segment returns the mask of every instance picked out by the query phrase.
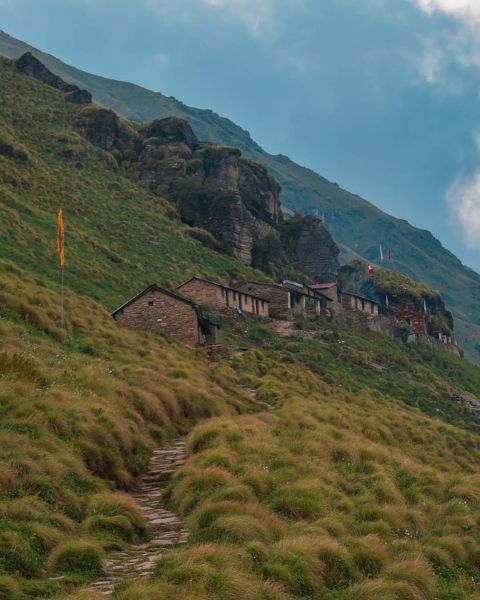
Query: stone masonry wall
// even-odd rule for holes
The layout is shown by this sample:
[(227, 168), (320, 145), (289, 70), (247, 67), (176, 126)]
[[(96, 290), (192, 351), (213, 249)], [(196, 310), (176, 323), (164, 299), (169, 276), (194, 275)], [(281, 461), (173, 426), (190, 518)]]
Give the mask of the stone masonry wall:
[(199, 305), (205, 305), (215, 309), (219, 309), (225, 307), (225, 301), (221, 293), (221, 288), (204, 281), (194, 279), (179, 286), (177, 289), (182, 295)]
[(169, 340), (181, 342), (193, 347), (200, 344), (198, 317), (193, 306), (159, 290), (151, 290), (116, 314), (114, 318), (121, 325), (127, 328), (138, 330), (163, 331)]
[(269, 306), (267, 302), (258, 299), (246, 293), (224, 287), (205, 281), (195, 279), (182, 285), (177, 288), (179, 292), (196, 303), (202, 305), (207, 305), (214, 309), (231, 308), (239, 307), (243, 311), (261, 316), (267, 318), (269, 315)]
[(292, 319), (296, 316), (288, 309), (288, 298), (289, 290), (280, 286), (271, 284), (252, 283), (248, 282), (238, 287), (243, 291), (254, 294), (267, 299), (270, 301), (269, 308), (269, 314), (271, 318), (286, 319)]

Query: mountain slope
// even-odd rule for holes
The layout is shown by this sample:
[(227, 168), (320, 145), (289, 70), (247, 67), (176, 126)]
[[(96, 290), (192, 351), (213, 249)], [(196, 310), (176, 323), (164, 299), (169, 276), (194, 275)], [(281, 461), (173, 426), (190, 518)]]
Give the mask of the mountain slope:
[[(236, 358), (217, 356), (212, 361), (201, 351), (169, 343), (159, 333), (127, 331), (117, 326), (107, 311), (147, 282), (174, 283), (194, 273), (220, 277), (263, 277), (237, 260), (209, 250), (193, 239), (167, 203), (125, 175), (110, 153), (91, 144), (74, 122), (85, 107), (65, 101), (65, 94), (18, 72), (11, 60), (0, 59), (0, 442), (0, 597), (12, 600), (57, 598), (98, 600), (97, 593), (75, 593), (78, 586), (101, 576), (103, 555), (115, 549), (125, 550), (147, 537), (145, 524), (127, 492), (145, 467), (149, 453), (171, 435), (190, 432), (189, 463), (170, 483), (171, 502), (187, 519), (191, 532), (189, 546), (175, 551), (162, 547), (153, 581), (125, 581), (111, 597), (117, 600), (180, 598), (187, 600), (296, 600), (325, 597), (331, 600), (474, 600), (478, 595), (480, 496), (480, 419), (466, 407), (480, 388), (480, 370), (472, 364), (426, 346), (411, 346), (365, 331), (340, 328), (328, 319), (311, 322), (285, 340), (271, 329), (273, 323), (238, 315), (222, 315), (222, 342), (239, 349)], [(55, 248), (55, 214), (60, 203), (65, 208), (67, 261), (64, 329), (60, 328), (59, 271)]]
[(268, 154), (253, 141), (248, 133), (230, 121), (210, 111), (189, 107), (175, 99), (134, 85), (92, 75), (67, 65), (54, 57), (41, 52), (22, 42), (0, 31), (0, 53), (15, 58), (30, 50), (50, 69), (68, 81), (91, 91), (96, 101), (131, 119), (142, 121), (174, 115), (188, 119), (199, 139), (240, 147), (243, 153), (263, 163), (283, 186), (282, 203), (291, 210), (325, 215), (327, 226), (338, 242), (370, 261), (375, 261), (378, 255), (378, 243), (394, 248), (394, 260), (392, 267), (429, 284), (441, 292), (458, 322), (458, 332), (468, 355), (480, 361), (480, 348), (475, 348), (480, 335), (480, 275), (465, 266), (427, 231), (417, 229), (405, 221), (390, 216), (358, 196), (350, 193), (312, 171), (295, 163), (285, 156)]

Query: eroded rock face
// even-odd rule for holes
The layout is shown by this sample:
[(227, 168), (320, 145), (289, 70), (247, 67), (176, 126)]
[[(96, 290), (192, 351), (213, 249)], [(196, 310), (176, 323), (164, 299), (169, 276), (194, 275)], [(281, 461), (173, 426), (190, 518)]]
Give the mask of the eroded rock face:
[(174, 117), (171, 117), (159, 120), (155, 120), (140, 129), (140, 133), (146, 138), (156, 138), (164, 144), (184, 144), (192, 151), (198, 144), (198, 140), (189, 123), (184, 119)]
[(207, 143), (199, 142), (189, 124), (183, 119), (170, 118), (155, 121), (139, 130), (145, 138), (139, 160), (139, 177), (142, 183), (154, 191), (171, 197), (179, 207), (182, 220), (190, 225), (203, 228), (212, 233), (226, 251), (248, 264), (252, 264), (252, 251), (258, 240), (268, 235), (279, 236), (275, 228), (281, 217), (279, 196), (280, 187), (261, 165), (242, 158), (240, 150), (234, 148)]
[(324, 283), (336, 281), (339, 269), (339, 264), (338, 259), (339, 249), (335, 243), (330, 233), (324, 226), (320, 219), (313, 217), (305, 217), (296, 246), (296, 254), (300, 263), (304, 271), (311, 279), (317, 283)]
[(279, 198), (281, 187), (263, 166), (242, 156), (239, 149), (199, 141), (187, 121), (173, 117), (154, 121), (137, 129), (121, 119), (112, 111), (93, 106), (85, 108), (75, 121), (84, 131), (89, 140), (114, 156), (118, 165), (134, 174), (149, 189), (170, 199), (176, 204), (183, 222), (206, 230), (219, 242), (219, 248), (248, 264), (278, 274), (286, 272), (289, 264), (303, 271), (313, 281), (328, 281), (336, 279), (338, 249), (319, 219), (297, 216), (292, 220), (284, 221)]
[(26, 52), (15, 62), (17, 70), (63, 92), (67, 93), (66, 99), (71, 102), (87, 104), (92, 102), (92, 95), (86, 90), (81, 90), (78, 86), (68, 83), (47, 69), (43, 63), (36, 58), (31, 52)]
[(324, 226), (321, 220), (313, 216), (296, 214), (281, 225), (282, 243), (291, 263), (300, 266), (301, 270), (315, 283), (325, 283), (336, 281), (339, 269), (338, 257), (339, 250), (331, 235)]

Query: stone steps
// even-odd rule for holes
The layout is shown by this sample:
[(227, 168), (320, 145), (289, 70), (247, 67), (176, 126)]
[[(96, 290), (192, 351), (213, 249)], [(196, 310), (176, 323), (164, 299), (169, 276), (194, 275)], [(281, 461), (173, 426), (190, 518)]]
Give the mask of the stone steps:
[(138, 478), (136, 489), (132, 495), (148, 524), (151, 539), (147, 542), (139, 544), (124, 550), (111, 553), (104, 562), (104, 574), (101, 579), (88, 585), (86, 589), (107, 596), (111, 595), (116, 585), (126, 578), (148, 578), (152, 576), (156, 563), (161, 555), (170, 547), (185, 544), (188, 540), (188, 531), (179, 517), (161, 506), (162, 494), (162, 486), (167, 478), (185, 463), (186, 450), (184, 440), (176, 440), (166, 447), (154, 450), (147, 473)]

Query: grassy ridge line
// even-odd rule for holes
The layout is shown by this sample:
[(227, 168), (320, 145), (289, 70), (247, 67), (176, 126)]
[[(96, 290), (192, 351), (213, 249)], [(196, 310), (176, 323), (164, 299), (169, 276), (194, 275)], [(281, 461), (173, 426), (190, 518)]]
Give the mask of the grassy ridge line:
[[(290, 600), (298, 598), (339, 600), (472, 600), (478, 596), (480, 553), (480, 478), (478, 471), (480, 436), (425, 416), (402, 400), (379, 394), (365, 383), (368, 373), (355, 391), (348, 390), (350, 381), (327, 384), (308, 369), (292, 362), (294, 342), (272, 336), (277, 350), (252, 350), (223, 369), (224, 378), (237, 372), (244, 386), (255, 392), (257, 399), (276, 407), (276, 412), (214, 419), (197, 427), (189, 437), (189, 461), (175, 476), (171, 489), (171, 503), (187, 518), (191, 531), (190, 547), (177, 550), (158, 561), (155, 583), (134, 583), (114, 595), (115, 600), (203, 599)], [(251, 332), (258, 342), (258, 329)], [(374, 380), (382, 377), (373, 371)]]
[(0, 154), (0, 255), (9, 257), (30, 271), (56, 282), (59, 278), (58, 262), (55, 255), (55, 218), (58, 207), (63, 205), (66, 225), (66, 284), (76, 291), (87, 294), (113, 308), (151, 282), (174, 285), (195, 273), (225, 279), (234, 276), (252, 277), (253, 271), (230, 257), (211, 251), (191, 237), (191, 229), (180, 224), (169, 204), (119, 172), (110, 155), (93, 146), (81, 136), (72, 123), (83, 107), (65, 102), (62, 94), (28, 77), (16, 73), (11, 63), (1, 60), (0, 68), (0, 139), (12, 145), (16, 155), (23, 151), (24, 158)]

